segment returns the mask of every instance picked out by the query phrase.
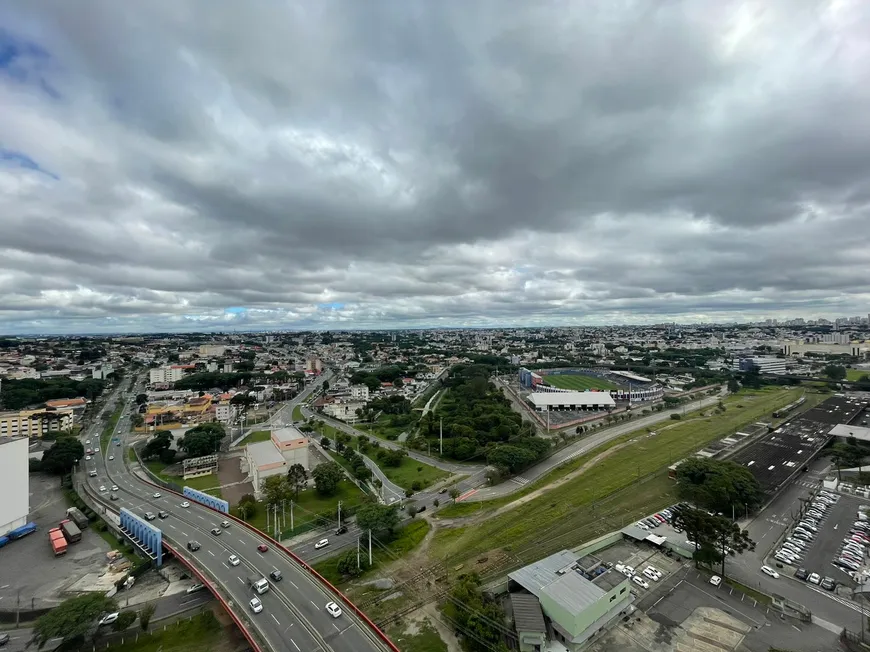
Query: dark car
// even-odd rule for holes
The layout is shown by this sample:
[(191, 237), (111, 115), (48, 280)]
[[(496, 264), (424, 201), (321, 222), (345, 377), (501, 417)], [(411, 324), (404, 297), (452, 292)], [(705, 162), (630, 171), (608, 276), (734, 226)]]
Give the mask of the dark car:
[(795, 573), (795, 578), (798, 579), (802, 580), (806, 580), (809, 574), (806, 568), (799, 568)]
[(262, 553), (265, 553), (268, 549), (268, 547), (264, 544), (260, 544), (257, 546), (257, 550)]
[(343, 526), (338, 527), (335, 532), (335, 535), (340, 535), (345, 533), (349, 530), (346, 526), (342, 525)]
[(833, 578), (825, 577), (821, 583), (822, 588), (829, 591), (833, 591), (836, 587), (836, 582)]
[(117, 494), (112, 493), (109, 497), (111, 501), (117, 501), (118, 499), (118, 498)]
[(283, 577), (281, 572), (279, 570), (275, 569), (276, 570), (271, 571), (269, 575), (273, 581), (281, 581)]
[(198, 542), (194, 541), (189, 541), (187, 544), (187, 549), (190, 551), (195, 551), (200, 550), (201, 546)]
[(158, 516), (160, 519), (164, 519), (168, 517), (169, 515), (166, 511), (162, 511), (162, 510), (158, 512)]
[(2, 632), (1, 634), (0, 632), (0, 646), (4, 646), (9, 643), (10, 639), (10, 635), (6, 632)]

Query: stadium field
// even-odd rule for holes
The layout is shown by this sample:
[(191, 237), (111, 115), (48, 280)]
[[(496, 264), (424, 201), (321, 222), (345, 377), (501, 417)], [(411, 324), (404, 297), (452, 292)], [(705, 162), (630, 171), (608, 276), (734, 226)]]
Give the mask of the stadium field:
[(590, 389), (618, 389), (617, 385), (601, 378), (585, 375), (546, 375), (542, 377), (546, 383), (554, 387), (565, 389), (580, 391), (584, 391)]

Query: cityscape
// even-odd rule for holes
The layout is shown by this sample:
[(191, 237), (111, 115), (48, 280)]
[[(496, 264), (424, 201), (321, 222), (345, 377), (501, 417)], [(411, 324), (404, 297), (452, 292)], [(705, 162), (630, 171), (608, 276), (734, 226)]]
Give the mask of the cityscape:
[(0, 651), (17, 652), (819, 652), (870, 650), (870, 247), (868, 95), (870, 13), (860, 2), (756, 0), (521, 3), (369, 0), (33, 2), (0, 5), (0, 585)]

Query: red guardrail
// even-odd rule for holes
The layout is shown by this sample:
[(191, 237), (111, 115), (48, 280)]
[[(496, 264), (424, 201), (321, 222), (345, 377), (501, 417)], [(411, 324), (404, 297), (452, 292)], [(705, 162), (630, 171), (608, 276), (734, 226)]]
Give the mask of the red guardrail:
[(211, 588), (212, 592), (220, 602), (243, 634), (255, 652), (262, 652), (262, 648), (254, 638), (248, 629), (233, 611), (228, 604), (215, 588), (216, 584), (204, 576), (193, 564), (183, 557), (179, 555), (174, 548), (163, 539), (163, 546), (167, 549), (196, 576), (203, 585)]
[[(267, 534), (231, 514), (226, 514), (199, 502), (199, 505), (231, 519), (268, 540), (276, 547), (281, 549), (333, 592), (364, 621), (393, 652), (402, 652), (374, 622), (339, 590), (297, 555)], [(184, 498), (190, 498), (175, 491), (139, 477), (142, 482)], [(239, 624), (238, 620), (231, 611), (232, 618)], [(242, 628), (248, 638), (247, 631)], [(176, 554), (176, 558), (183, 559)]]

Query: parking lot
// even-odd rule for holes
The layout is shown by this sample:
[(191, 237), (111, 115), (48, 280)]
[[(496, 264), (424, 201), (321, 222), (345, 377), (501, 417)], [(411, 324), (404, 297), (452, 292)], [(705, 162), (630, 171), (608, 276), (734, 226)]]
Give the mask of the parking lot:
[(81, 541), (70, 546), (68, 553), (61, 557), (54, 557), (47, 536), (47, 531), (66, 517), (67, 504), (61, 491), (58, 477), (36, 474), (30, 474), (30, 519), (38, 524), (39, 529), (34, 533), (19, 540), (11, 542), (0, 551), (0, 610), (8, 611), (18, 608), (43, 608), (52, 606), (63, 600), (62, 591), (89, 574), (102, 572), (106, 564), (105, 554), (110, 549), (108, 543), (90, 528), (83, 530)]
[[(640, 577), (649, 585), (647, 589), (635, 583), (631, 585), (632, 591), (638, 599), (642, 598), (647, 592), (653, 590), (658, 583), (664, 580), (683, 566), (683, 562), (680, 558), (667, 555), (651, 545), (641, 543), (637, 544), (625, 540), (617, 544), (595, 553), (596, 557), (607, 563), (631, 566)], [(652, 566), (663, 574), (663, 579), (655, 580), (641, 574), (647, 566)]]

